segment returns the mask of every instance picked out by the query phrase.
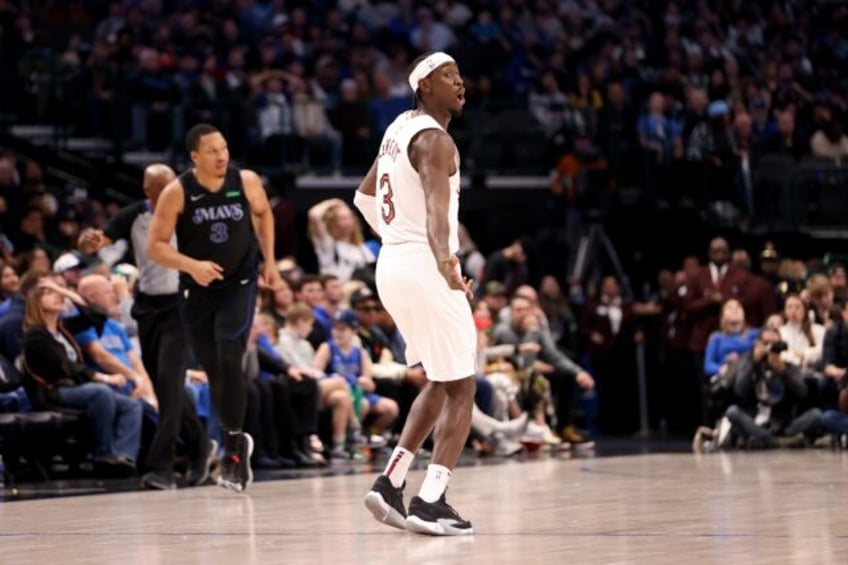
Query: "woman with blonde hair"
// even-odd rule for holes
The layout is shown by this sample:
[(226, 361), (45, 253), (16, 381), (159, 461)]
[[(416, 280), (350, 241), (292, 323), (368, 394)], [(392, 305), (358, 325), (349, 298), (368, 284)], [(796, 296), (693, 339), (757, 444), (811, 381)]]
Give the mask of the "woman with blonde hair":
[(319, 202), (308, 211), (309, 225), (309, 232), (318, 260), (320, 274), (334, 274), (343, 282), (350, 280), (354, 271), (376, 261), (374, 254), (365, 244), (360, 222), (348, 204), (340, 199), (336, 198)]
[(745, 321), (745, 313), (742, 305), (737, 299), (730, 299), (723, 303), (720, 320), (720, 329), (712, 334), (709, 339), (704, 360), (704, 370), (706, 375), (710, 377), (717, 375), (724, 376), (733, 362), (742, 354), (751, 350), (759, 334), (758, 330), (748, 328)]

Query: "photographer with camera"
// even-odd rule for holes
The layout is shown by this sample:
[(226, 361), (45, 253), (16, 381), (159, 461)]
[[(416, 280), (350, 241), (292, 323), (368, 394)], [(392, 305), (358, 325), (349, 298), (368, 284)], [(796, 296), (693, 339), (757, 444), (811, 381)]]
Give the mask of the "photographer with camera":
[(797, 416), (800, 403), (807, 395), (807, 388), (799, 367), (785, 362), (780, 355), (787, 350), (787, 344), (781, 340), (779, 332), (773, 329), (763, 328), (751, 352), (740, 357), (728, 373), (728, 385), (733, 387), (736, 403), (729, 407), (725, 414), (735, 435), (748, 439), (752, 447), (781, 447), (800, 446), (804, 444), (805, 436), (818, 427), (822, 412), (817, 408), (810, 409)]

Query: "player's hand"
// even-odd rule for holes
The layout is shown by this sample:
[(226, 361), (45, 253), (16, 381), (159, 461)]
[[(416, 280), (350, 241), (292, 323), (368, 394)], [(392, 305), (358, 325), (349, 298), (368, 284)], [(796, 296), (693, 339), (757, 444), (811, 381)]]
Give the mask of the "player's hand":
[(215, 262), (209, 261), (196, 261), (189, 273), (198, 284), (205, 287), (216, 280), (223, 280), (223, 268)]
[(91, 255), (95, 253), (100, 249), (106, 245), (106, 238), (102, 230), (91, 228), (85, 228), (80, 234), (78, 240), (78, 247), (80, 251), (86, 255)]
[(259, 277), (259, 288), (266, 288), (273, 291), (279, 290), (283, 285), (282, 278), (274, 263), (266, 262)]
[(445, 279), (448, 285), (451, 289), (463, 291), (469, 299), (473, 299), (473, 293), (470, 287), (470, 279), (462, 277), (459, 268), (459, 261), (456, 256), (452, 256), (449, 260), (443, 260), (438, 262), (438, 268), (440, 273)]

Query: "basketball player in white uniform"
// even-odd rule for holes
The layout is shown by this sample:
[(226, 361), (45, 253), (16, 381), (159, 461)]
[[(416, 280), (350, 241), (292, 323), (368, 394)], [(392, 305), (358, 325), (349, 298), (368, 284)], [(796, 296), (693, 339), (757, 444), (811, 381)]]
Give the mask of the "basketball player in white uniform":
[[(462, 451), (469, 432), (475, 391), (476, 353), (476, 333), (469, 304), (470, 290), (461, 275), (458, 260), (459, 159), (455, 144), (446, 130), (451, 117), (459, 114), (464, 104), (464, 84), (454, 59), (440, 51), (416, 59), (408, 80), (415, 94), (416, 108), (400, 115), (386, 130), (376, 161), (357, 190), (354, 202), (371, 226), (380, 234), (383, 243), (377, 264), (376, 281), (381, 301), (391, 314), (407, 344), (406, 358), (410, 365), (421, 363), (429, 381), (415, 400), (400, 439), (383, 474), (379, 476), (365, 498), (366, 506), (380, 522), (415, 532), (434, 535), (472, 535), (472, 526), (445, 502), (446, 485)], [(435, 426), (433, 457), (419, 494), (411, 499), (407, 513), (402, 492), (408, 470), (416, 452)]]

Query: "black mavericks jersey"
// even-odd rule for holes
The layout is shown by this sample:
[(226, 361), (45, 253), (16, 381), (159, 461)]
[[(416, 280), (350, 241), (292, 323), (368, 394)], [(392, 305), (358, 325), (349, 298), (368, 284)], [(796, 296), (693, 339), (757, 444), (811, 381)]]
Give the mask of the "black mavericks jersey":
[[(229, 167), (221, 190), (212, 192), (199, 184), (192, 168), (178, 177), (184, 192), (184, 209), (178, 220), (176, 229), (178, 248), (181, 253), (195, 259), (213, 261), (223, 268), (223, 280), (215, 280), (207, 288), (213, 289), (226, 287), (235, 284), (245, 284), (256, 279), (258, 266), (258, 247), (252, 223), (249, 203), (245, 195), (239, 168)], [(181, 288), (199, 286), (188, 273), (180, 273)]]

